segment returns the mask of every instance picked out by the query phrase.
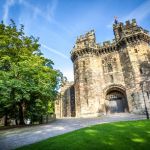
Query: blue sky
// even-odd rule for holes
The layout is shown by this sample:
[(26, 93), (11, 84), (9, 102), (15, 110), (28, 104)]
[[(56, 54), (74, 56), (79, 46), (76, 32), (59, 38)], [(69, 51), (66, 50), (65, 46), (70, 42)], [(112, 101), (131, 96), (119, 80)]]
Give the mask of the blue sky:
[(73, 67), (72, 63), (70, 59), (70, 52), (74, 44), (77, 37), (78, 36), (92, 29), (94, 29), (96, 33), (96, 39), (98, 43), (100, 43), (106, 40), (111, 40), (113, 37), (112, 25), (114, 18), (114, 16), (118, 16), (118, 20), (123, 22), (132, 18), (136, 18), (139, 25), (149, 30), (150, 30), (150, 0), (0, 0), (0, 20), (2, 20), (8, 24), (10, 19), (13, 19), (17, 25), (21, 24), (25, 24), (25, 33), (28, 35), (32, 35), (40, 38), (41, 49), (45, 57), (52, 59), (55, 64), (54, 68), (61, 70), (65, 76), (67, 76), (68, 80), (73, 80)]

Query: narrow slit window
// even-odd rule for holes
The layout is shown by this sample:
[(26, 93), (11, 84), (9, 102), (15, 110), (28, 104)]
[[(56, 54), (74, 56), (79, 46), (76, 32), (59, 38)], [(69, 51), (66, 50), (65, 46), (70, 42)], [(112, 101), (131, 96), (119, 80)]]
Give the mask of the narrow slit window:
[(138, 50), (137, 49), (133, 50), (136, 52), (134, 53), (138, 53)]
[(112, 64), (108, 64), (108, 72), (112, 72), (113, 70)]

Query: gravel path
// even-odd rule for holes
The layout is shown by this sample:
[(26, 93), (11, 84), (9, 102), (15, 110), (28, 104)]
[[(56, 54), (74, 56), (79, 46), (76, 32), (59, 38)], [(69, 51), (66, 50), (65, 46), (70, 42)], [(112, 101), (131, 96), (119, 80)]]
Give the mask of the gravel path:
[(36, 142), (45, 139), (65, 133), (82, 128), (92, 125), (105, 123), (110, 122), (122, 121), (133, 120), (138, 120), (145, 119), (145, 116), (129, 114), (113, 114), (115, 115), (110, 115), (94, 118), (74, 118), (58, 119), (55, 121), (49, 124), (45, 125), (31, 127), (17, 128), (6, 130), (4, 130), (0, 131), (0, 150), (7, 150), (14, 149), (18, 147)]

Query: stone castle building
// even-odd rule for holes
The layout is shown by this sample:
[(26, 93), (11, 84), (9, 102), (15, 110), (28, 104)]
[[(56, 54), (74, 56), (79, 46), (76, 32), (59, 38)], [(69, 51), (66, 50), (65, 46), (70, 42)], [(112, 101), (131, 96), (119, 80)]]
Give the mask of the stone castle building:
[(55, 107), (55, 112), (57, 117), (84, 117), (97, 116), (101, 114), (114, 113), (124, 112), (137, 113), (145, 113), (145, 106), (148, 111), (150, 111), (150, 99), (149, 74), (146, 73), (150, 70), (145, 68), (150, 64), (150, 36), (148, 31), (137, 25), (136, 20), (132, 18), (132, 21), (128, 21), (124, 24), (115, 20), (115, 23), (113, 24), (114, 38), (112, 42), (108, 41), (103, 42), (103, 46), (97, 43), (96, 42), (95, 34), (93, 30), (78, 38), (71, 52), (71, 59), (73, 63), (74, 69), (74, 82), (67, 82), (62, 86), (60, 96), (56, 102)]

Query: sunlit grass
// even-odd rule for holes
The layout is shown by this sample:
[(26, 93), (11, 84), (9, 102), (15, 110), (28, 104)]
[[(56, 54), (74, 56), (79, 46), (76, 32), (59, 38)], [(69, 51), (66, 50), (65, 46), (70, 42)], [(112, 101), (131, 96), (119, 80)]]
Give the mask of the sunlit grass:
[(55, 137), (30, 145), (20, 148), (20, 150), (149, 150), (150, 148), (150, 121), (144, 120), (140, 120), (142, 121), (132, 121), (124, 122), (112, 123), (97, 125), (89, 127), (72, 132)]

